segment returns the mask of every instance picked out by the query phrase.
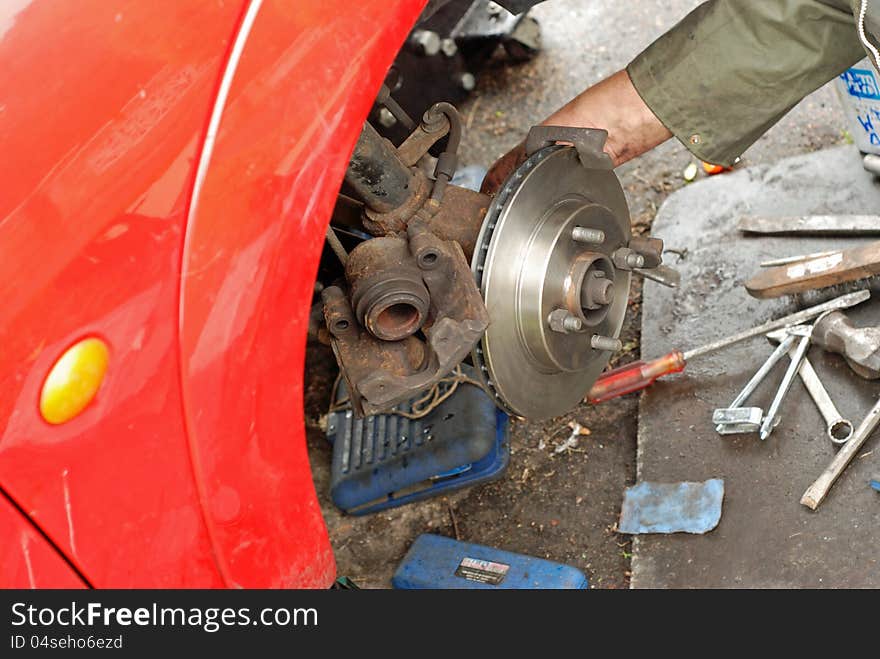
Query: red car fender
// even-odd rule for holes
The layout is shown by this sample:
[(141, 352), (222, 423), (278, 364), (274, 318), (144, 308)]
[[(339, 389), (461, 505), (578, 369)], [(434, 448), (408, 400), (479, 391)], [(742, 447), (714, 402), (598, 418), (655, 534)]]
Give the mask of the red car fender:
[[(408, 2), (179, 2), (17, 0), (0, 7), (0, 228), (0, 485), (92, 585), (108, 587), (326, 587), (336, 571), (314, 490), (305, 447), (302, 399), (306, 327), (323, 236), (347, 160), (380, 82), (424, 2)], [(109, 369), (94, 401), (76, 418), (55, 427), (42, 420), (37, 403), (46, 374), (66, 348), (85, 336), (100, 336), (110, 347)]]
[[(181, 325), (182, 368), (188, 427), (200, 473), (207, 521), (227, 584), (253, 583), (254, 565), (273, 564), (289, 566), (263, 585), (319, 584), (331, 582), (335, 569), (313, 487), (303, 434), (303, 373), (308, 314), (314, 297), (314, 282), (327, 223), (354, 143), (384, 75), (422, 3), (342, 2), (335, 10), (326, 3), (266, 2), (246, 18), (241, 32), (250, 29), (224, 104), (222, 86), (215, 112), (217, 143), (203, 151), (187, 232), (182, 276)], [(288, 557), (300, 554), (304, 559), (291, 563)]]
[(87, 587), (77, 573), (39, 532), (23, 514), (7, 499), (0, 494), (0, 536), (3, 540), (0, 544), (0, 563), (4, 588), (82, 588)]

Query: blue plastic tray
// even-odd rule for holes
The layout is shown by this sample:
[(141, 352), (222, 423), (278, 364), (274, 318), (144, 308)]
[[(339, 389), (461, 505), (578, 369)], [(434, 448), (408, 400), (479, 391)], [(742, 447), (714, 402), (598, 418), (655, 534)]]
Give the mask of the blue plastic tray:
[[(337, 506), (349, 514), (364, 515), (499, 478), (509, 463), (509, 419), (480, 388), (469, 384), (461, 384), (455, 394), (422, 419), (411, 420), (399, 415), (385, 414), (356, 419), (350, 409), (333, 412), (328, 419), (328, 439), (334, 444), (331, 471), (331, 498)], [(343, 384), (337, 396), (341, 399), (347, 395)], [(408, 403), (400, 407), (408, 410)]]
[(588, 580), (581, 571), (573, 567), (541, 559), (474, 544), (462, 542), (433, 534), (423, 534), (416, 539), (392, 579), (392, 586), (399, 589), (589, 589)]

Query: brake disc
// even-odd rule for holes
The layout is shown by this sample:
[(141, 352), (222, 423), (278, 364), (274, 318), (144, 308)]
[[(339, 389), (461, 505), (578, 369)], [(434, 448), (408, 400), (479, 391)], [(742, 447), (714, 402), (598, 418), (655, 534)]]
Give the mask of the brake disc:
[(625, 316), (631, 272), (614, 267), (613, 253), (628, 244), (631, 236), (629, 213), (622, 187), (612, 170), (610, 160), (601, 152), (605, 133), (576, 147), (551, 145), (537, 150), (511, 175), (492, 202), (479, 234), (471, 265), (490, 315), (490, 326), (473, 351), (473, 361), (488, 390), (494, 394), (497, 404), (511, 413), (528, 418), (545, 418), (562, 414), (580, 403), (607, 364), (612, 353), (608, 348), (618, 336)]

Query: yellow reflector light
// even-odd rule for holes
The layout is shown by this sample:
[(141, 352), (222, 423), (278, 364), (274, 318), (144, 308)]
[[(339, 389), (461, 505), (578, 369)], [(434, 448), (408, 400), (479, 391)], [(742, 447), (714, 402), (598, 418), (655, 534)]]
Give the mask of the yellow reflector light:
[(73, 345), (59, 358), (50, 371), (43, 385), (40, 398), (40, 412), (44, 419), (51, 424), (61, 424), (75, 417), (83, 411), (94, 398), (106, 374), (109, 358), (109, 350), (105, 342), (96, 338), (87, 338)]

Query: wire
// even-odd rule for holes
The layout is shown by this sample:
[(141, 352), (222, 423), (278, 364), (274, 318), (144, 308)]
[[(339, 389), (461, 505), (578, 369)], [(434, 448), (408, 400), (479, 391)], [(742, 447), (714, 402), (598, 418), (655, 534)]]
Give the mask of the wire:
[(460, 145), (462, 134), (462, 123), (460, 115), (454, 106), (446, 102), (439, 102), (430, 107), (425, 113), (422, 122), (434, 122), (438, 117), (445, 115), (449, 123), (449, 136), (444, 152), (440, 154), (435, 169), (435, 179), (430, 197), (431, 201), (438, 205), (442, 200), (446, 185), (453, 176), (457, 167), (457, 152)]
[[(480, 388), (485, 391), (484, 384), (466, 375), (458, 364), (450, 374), (437, 382), (420, 397), (410, 404), (410, 411), (394, 409), (381, 413), (399, 416), (412, 420), (420, 419), (428, 415), (444, 402), (450, 398), (461, 384), (469, 384)], [(347, 396), (336, 402), (339, 387), (342, 377), (341, 371), (337, 376), (331, 391), (331, 404), (328, 414), (349, 409), (351, 397)]]

